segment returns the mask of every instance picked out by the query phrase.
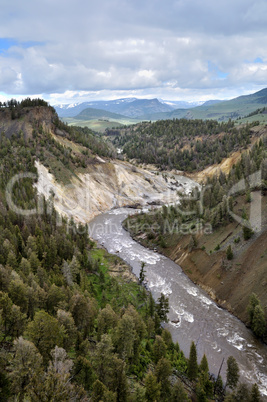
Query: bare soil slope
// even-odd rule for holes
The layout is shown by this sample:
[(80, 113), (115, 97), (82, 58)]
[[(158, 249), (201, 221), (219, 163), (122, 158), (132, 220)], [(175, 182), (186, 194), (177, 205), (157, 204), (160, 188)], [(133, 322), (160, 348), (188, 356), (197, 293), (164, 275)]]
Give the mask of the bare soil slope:
[[(158, 250), (179, 264), (190, 279), (204, 289), (218, 304), (227, 309), (243, 321), (248, 324), (247, 306), (252, 292), (256, 293), (260, 300), (263, 307), (267, 312), (267, 213), (266, 196), (262, 196), (262, 206), (261, 215), (262, 221), (258, 231), (248, 240), (244, 240), (242, 227), (239, 222), (233, 221), (226, 226), (222, 226), (216, 229), (210, 234), (200, 233), (196, 234), (197, 246), (190, 251), (189, 246), (191, 235), (187, 235), (173, 234), (166, 238), (166, 248), (159, 247)], [(240, 212), (241, 208), (244, 204), (244, 196), (240, 196), (237, 200), (235, 208), (236, 213)], [(145, 235), (138, 235), (134, 238), (147, 247), (150, 243)], [(233, 251), (233, 259), (228, 261), (226, 250), (230, 244)]]
[(177, 197), (176, 190), (173, 185), (166, 182), (163, 177), (143, 169), (134, 167), (129, 163), (117, 160), (105, 160), (99, 157), (96, 162), (90, 165), (80, 173), (73, 176), (70, 184), (66, 185), (56, 180), (46, 167), (37, 161), (36, 164), (39, 178), (36, 186), (39, 193), (44, 195), (47, 198), (53, 194), (55, 208), (64, 215), (69, 217), (73, 216), (74, 220), (84, 223), (89, 222), (92, 218), (101, 213), (117, 207), (129, 206), (134, 207), (148, 203), (160, 203), (171, 202)]

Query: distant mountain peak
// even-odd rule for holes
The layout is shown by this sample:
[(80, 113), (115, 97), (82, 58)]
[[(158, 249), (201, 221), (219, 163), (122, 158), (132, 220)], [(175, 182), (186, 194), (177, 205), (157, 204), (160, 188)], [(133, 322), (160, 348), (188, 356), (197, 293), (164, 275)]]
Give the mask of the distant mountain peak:
[(173, 118), (200, 118), (204, 119), (209, 118), (222, 120), (233, 119), (243, 116), (257, 109), (258, 107), (267, 105), (267, 87), (257, 92), (249, 95), (245, 95), (229, 100), (188, 101), (178, 100), (179, 101), (168, 100), (164, 100), (156, 98), (149, 99), (131, 98), (123, 98), (112, 100), (91, 101), (79, 103), (74, 103), (67, 105), (58, 105), (54, 107), (60, 117), (74, 117), (78, 115), (84, 110), (88, 108), (92, 108), (131, 118), (145, 120), (153, 120)]
[(136, 118), (147, 113), (152, 113), (167, 112), (173, 110), (173, 107), (163, 102), (160, 102), (157, 98), (149, 99), (127, 98), (122, 98), (114, 100), (106, 101), (93, 101), (78, 103), (74, 103), (70, 105), (56, 105), (55, 108), (57, 112), (60, 117), (74, 117), (80, 114), (84, 110), (88, 108), (92, 108), (118, 114), (127, 117)]

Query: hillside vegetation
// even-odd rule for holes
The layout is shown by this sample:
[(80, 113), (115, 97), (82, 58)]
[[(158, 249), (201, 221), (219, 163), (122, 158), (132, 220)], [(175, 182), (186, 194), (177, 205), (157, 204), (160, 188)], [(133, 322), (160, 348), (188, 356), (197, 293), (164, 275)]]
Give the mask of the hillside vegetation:
[[(194, 119), (212, 119), (227, 122), (229, 118), (234, 120), (242, 118), (267, 106), (267, 87), (253, 94), (242, 96), (229, 100), (211, 100), (204, 103), (200, 106), (195, 106), (198, 102), (174, 101), (160, 101), (157, 99), (144, 99), (128, 98), (109, 101), (98, 101), (84, 102), (80, 104), (60, 105), (55, 106), (60, 117), (68, 118), (76, 116), (85, 109), (90, 108), (101, 110), (102, 116), (105, 116), (105, 111), (118, 114), (128, 118), (137, 119), (140, 121), (147, 120), (157, 121), (158, 120), (166, 120), (179, 118)], [(266, 116), (261, 115), (260, 118), (261, 121), (266, 120)]]
[(153, 123), (145, 122), (135, 126), (131, 126), (126, 129), (106, 130), (106, 134), (117, 148), (122, 148), (125, 155), (130, 159), (134, 159), (139, 163), (153, 164), (162, 170), (167, 170), (175, 169), (189, 172), (202, 170), (206, 167), (218, 163), (235, 151), (247, 148), (250, 144), (255, 133), (251, 130), (257, 123), (253, 123), (236, 128), (231, 120), (226, 123), (221, 123), (211, 120), (199, 120), (173, 119), (175, 120), (158, 121)]
[(145, 114), (138, 118), (145, 120), (151, 120), (155, 121), (161, 119), (165, 120), (168, 119), (180, 118), (193, 119), (212, 119), (220, 121), (227, 121), (230, 119), (236, 120), (256, 111), (256, 110), (267, 106), (267, 87), (253, 94), (241, 96), (233, 99), (210, 104), (208, 103), (193, 108), (185, 109), (177, 109), (173, 111), (164, 113), (155, 113)]
[[(52, 166), (53, 157), (73, 169), (84, 163), (91, 163), (99, 156), (92, 152), (110, 152), (98, 137), (82, 131), (68, 131), (56, 118), (52, 109), (37, 102), (32, 104), (29, 99), (25, 108), (18, 104), (4, 106), (0, 115), (2, 126), (8, 128), (8, 137), (2, 130), (0, 138), (0, 349), (0, 399), (4, 401), (94, 401), (117, 402), (134, 401), (176, 401), (225, 399), (225, 388), (219, 376), (217, 382), (209, 373), (208, 362), (205, 355), (198, 366), (195, 346), (192, 342), (189, 359), (186, 359), (178, 344), (173, 343), (169, 332), (161, 328), (161, 323), (167, 319), (168, 300), (163, 294), (156, 302), (141, 284), (142, 280), (129, 281), (130, 273), (126, 280), (119, 274), (114, 276), (114, 272), (129, 269), (118, 257), (110, 255), (97, 247), (88, 237), (87, 227), (61, 217), (54, 208), (52, 193), (49, 199), (39, 198), (33, 185), (37, 177), (23, 174), (37, 174), (35, 163), (36, 158), (43, 158), (54, 171), (58, 168)], [(238, 384), (238, 367), (233, 358), (228, 358), (227, 386), (234, 392), (226, 397), (228, 401), (240, 394), (247, 400), (261, 400), (256, 383), (250, 391), (244, 384)], [(11, 188), (7, 185), (16, 173), (21, 175)], [(34, 208), (39, 212), (28, 216), (26, 210)], [(81, 146), (88, 149), (88, 155), (79, 151)], [(10, 129), (15, 119), (17, 125)], [(17, 113), (13, 120), (12, 112)]]
[[(173, 344), (169, 334), (160, 327), (160, 315), (163, 311), (137, 282), (126, 282), (120, 277), (110, 277), (109, 270), (114, 270), (123, 264), (119, 259), (97, 249), (88, 237), (87, 228), (60, 218), (53, 207), (52, 201), (42, 200), (44, 210), (37, 215), (30, 216), (18, 215), (10, 209), (4, 196), (7, 182), (17, 173), (36, 173), (31, 143), (18, 136), (10, 140), (1, 134), (0, 227), (0, 353), (1, 364), (0, 375), (0, 399), (14, 401), (18, 395), (20, 400), (41, 401), (82, 401), (93, 400), (126, 401), (132, 392), (136, 395), (148, 393), (150, 388), (138, 384), (147, 374), (155, 384), (160, 396), (160, 378), (148, 373), (150, 368), (162, 365), (167, 368), (169, 376), (174, 368), (184, 373), (187, 368), (187, 362), (178, 346)], [(30, 179), (21, 179), (14, 188), (12, 195), (13, 202), (22, 209), (37, 207), (37, 196)], [(171, 387), (165, 385), (164, 392), (172, 393)], [(159, 355), (157, 344), (163, 348)]]
[[(254, 329), (254, 325), (247, 312), (251, 294), (256, 294), (261, 304), (261, 330), (256, 329), (256, 334), (266, 340), (266, 320), (267, 316), (266, 267), (267, 214), (266, 205), (267, 175), (267, 132), (264, 128), (262, 135), (248, 151), (243, 151), (239, 160), (225, 174), (217, 168), (218, 174), (206, 178), (202, 192), (197, 191), (190, 197), (185, 197), (180, 193), (181, 200), (179, 204), (155, 210), (147, 214), (138, 214), (127, 219), (125, 226), (137, 240), (146, 246), (157, 249), (177, 262), (193, 281), (199, 284), (220, 304), (231, 311)], [(257, 212), (249, 221), (251, 210), (257, 206)]]
[(125, 118), (125, 116), (107, 111), (104, 111), (100, 109), (90, 108), (86, 108), (76, 116), (73, 118), (80, 120), (87, 120), (100, 118), (102, 119), (106, 119), (110, 118), (119, 120)]
[[(32, 153), (41, 162), (52, 171), (58, 180), (67, 183), (71, 181), (71, 177), (75, 174), (75, 170), (84, 168), (96, 160), (96, 155), (106, 157), (115, 157), (116, 153), (112, 145), (104, 141), (102, 137), (86, 127), (69, 127), (60, 120), (52, 107), (48, 106), (44, 100), (36, 100), (32, 101), (28, 99), (18, 103), (12, 100), (10, 105), (7, 107), (3, 105), (0, 109), (0, 131), (6, 138), (11, 139), (15, 135), (20, 137), (22, 141), (27, 140)], [(35, 101), (36, 105), (32, 106)]]
[(103, 111), (102, 115), (96, 118), (82, 119), (78, 119), (74, 117), (68, 118), (67, 117), (63, 118), (63, 121), (70, 126), (81, 127), (86, 127), (98, 133), (105, 133), (105, 129), (113, 129), (119, 127), (137, 124), (139, 120), (125, 117), (120, 118), (116, 118), (106, 117), (105, 111)]

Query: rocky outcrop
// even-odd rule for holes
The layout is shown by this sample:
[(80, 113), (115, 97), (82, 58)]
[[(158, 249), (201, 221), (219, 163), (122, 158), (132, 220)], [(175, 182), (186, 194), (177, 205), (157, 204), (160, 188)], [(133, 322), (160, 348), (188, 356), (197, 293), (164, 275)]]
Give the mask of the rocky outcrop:
[(36, 186), (39, 194), (43, 194), (47, 199), (53, 195), (55, 209), (60, 213), (70, 218), (72, 216), (75, 221), (83, 223), (88, 222), (100, 213), (105, 212), (113, 208), (128, 206), (136, 207), (150, 204), (163, 204), (172, 202), (177, 200), (177, 188), (169, 181), (165, 179), (161, 175), (139, 168), (135, 167), (129, 163), (117, 160), (102, 160), (87, 167), (86, 172), (73, 175), (72, 182), (65, 186), (61, 183), (57, 181), (44, 165), (37, 161), (36, 165), (39, 177)]

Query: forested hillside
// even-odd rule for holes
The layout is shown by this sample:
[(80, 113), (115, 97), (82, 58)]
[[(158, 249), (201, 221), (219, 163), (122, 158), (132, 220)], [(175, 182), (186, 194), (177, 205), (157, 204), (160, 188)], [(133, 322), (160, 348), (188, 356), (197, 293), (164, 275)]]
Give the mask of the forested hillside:
[[(0, 130), (3, 140), (2, 150), (3, 156), (8, 158), (12, 145), (12, 140), (14, 135), (20, 137), (22, 149), (32, 155), (50, 169), (58, 180), (65, 183), (69, 182), (75, 170), (84, 168), (95, 161), (96, 156), (111, 157), (115, 157), (116, 153), (111, 144), (104, 141), (102, 137), (86, 127), (71, 127), (65, 124), (60, 120), (52, 107), (47, 105), (42, 99), (33, 100), (26, 99), (21, 102), (12, 100), (5, 104), (0, 104)], [(15, 165), (11, 168), (16, 171), (20, 169), (20, 165)], [(28, 143), (25, 147), (25, 139)], [(72, 146), (73, 141), (76, 145)]]
[(256, 122), (236, 128), (230, 120), (226, 123), (221, 123), (211, 120), (197, 120), (176, 119), (172, 120), (160, 121), (152, 123), (145, 122), (135, 126), (128, 127), (128, 129), (106, 130), (106, 134), (111, 138), (115, 146), (123, 149), (123, 151), (129, 159), (135, 159), (139, 162), (153, 164), (162, 170), (171, 169), (181, 170), (189, 172), (197, 170), (202, 170), (206, 167), (213, 164), (219, 163), (233, 152), (237, 150), (244, 149), (250, 144), (252, 135), (251, 128), (257, 124)]
[[(210, 289), (213, 298), (240, 318), (250, 326), (257, 336), (267, 339), (266, 324), (267, 315), (266, 306), (266, 249), (267, 219), (266, 201), (267, 179), (267, 140), (266, 131), (248, 151), (243, 151), (240, 159), (230, 170), (227, 174), (220, 172), (216, 175), (206, 178), (202, 191), (197, 190), (189, 197), (179, 193), (180, 201), (177, 205), (165, 206), (145, 214), (141, 213), (128, 218), (125, 225), (135, 238), (148, 247), (156, 248), (176, 261), (185, 271), (193, 281), (203, 286), (205, 290)], [(258, 322), (247, 311), (252, 293), (256, 297), (258, 306)], [(255, 207), (257, 200), (261, 200), (255, 217), (250, 221), (251, 208)]]
[[(0, 139), (0, 357), (0, 400), (5, 401), (155, 401), (187, 401), (191, 397), (200, 401), (219, 399), (224, 400), (224, 387), (220, 377), (216, 379), (209, 375), (208, 363), (205, 355), (198, 366), (195, 344), (191, 345), (190, 359), (186, 359), (178, 344), (174, 344), (169, 333), (161, 327), (168, 311), (168, 300), (162, 295), (156, 303), (142, 285), (142, 280), (127, 282), (108, 273), (110, 269), (123, 264), (116, 256), (112, 256), (97, 247), (88, 237), (87, 228), (59, 217), (53, 206), (52, 193), (50, 200), (39, 200), (33, 186), (34, 178), (21, 176), (10, 188), (6, 186), (15, 175), (26, 173), (36, 174), (35, 159), (39, 158), (50, 164), (54, 157), (71, 168), (82, 163), (92, 163), (95, 156), (92, 151), (97, 143), (102, 151), (102, 143), (90, 133), (88, 138), (84, 132), (66, 132), (76, 143), (88, 147), (89, 156), (80, 157), (54, 139), (51, 131), (44, 127), (42, 119), (36, 119), (32, 132), (15, 131), (8, 138), (2, 131)], [(247, 400), (260, 401), (257, 384), (250, 391), (244, 384), (239, 384), (230, 398), (241, 395)], [(238, 368), (234, 360), (229, 358), (227, 376), (228, 390), (235, 389), (239, 377)], [(46, 115), (52, 111), (46, 106), (27, 104), (28, 115)], [(6, 115), (14, 110), (3, 108), (4, 118), (2, 122), (11, 129)], [(19, 208), (26, 211), (18, 214), (11, 207), (10, 199)], [(38, 214), (27, 215), (26, 210), (36, 208), (39, 204)], [(64, 128), (59, 121), (52, 121), (59, 131)], [(20, 116), (10, 120), (20, 119), (24, 113), (23, 108)], [(18, 113), (17, 104), (13, 109)]]

